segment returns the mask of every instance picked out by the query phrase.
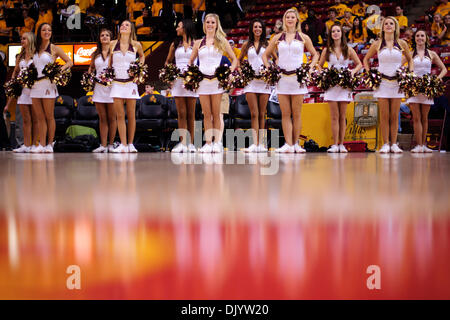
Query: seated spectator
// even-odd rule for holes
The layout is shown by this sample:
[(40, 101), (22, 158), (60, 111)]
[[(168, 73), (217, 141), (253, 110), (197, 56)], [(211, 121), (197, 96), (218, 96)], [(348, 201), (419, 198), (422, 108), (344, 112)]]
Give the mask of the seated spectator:
[(87, 14), (87, 9), (90, 7), (94, 6), (95, 2), (95, 0), (76, 0), (75, 3), (80, 9), (80, 11), (83, 16)]
[(435, 14), (439, 14), (443, 17), (450, 12), (450, 4), (448, 0), (442, 0), (439, 2), (441, 2), (439, 6), (437, 8), (435, 12)]
[(142, 11), (142, 15), (137, 18), (136, 21), (136, 28), (137, 32), (138, 40), (141, 41), (150, 35), (151, 31), (151, 28), (148, 26), (144, 26), (144, 18), (146, 18), (149, 16), (149, 12), (147, 8), (144, 8)]
[(408, 27), (408, 21), (407, 17), (403, 15), (403, 10), (400, 6), (396, 6), (396, 15), (395, 17), (399, 23), (400, 31), (404, 32), (403, 31)]
[(307, 7), (306, 5), (302, 3), (300, 6), (299, 15), (300, 19), (300, 23), (304, 22), (308, 17)]
[(134, 0), (129, 8), (129, 17), (130, 21), (135, 22), (136, 22), (137, 16), (135, 18), (135, 13), (138, 12), (142, 12), (145, 7), (145, 4), (143, 0)]
[(436, 13), (434, 16), (433, 22), (431, 28), (431, 33), (432, 37), (438, 37), (442, 32), (444, 28), (444, 23), (442, 15), (440, 13)]
[(405, 30), (402, 38), (406, 41), (410, 49), (410, 51), (413, 51), (412, 42), (413, 37), (414, 33), (412, 29), (412, 28), (407, 27)]
[(308, 12), (308, 18), (305, 22), (308, 26), (308, 35), (311, 39), (313, 43), (314, 46), (318, 46), (322, 41), (323, 37), (325, 34), (325, 26), (322, 21), (316, 18), (316, 15), (314, 10), (310, 9)]
[(182, 3), (173, 3), (173, 11), (176, 13), (177, 19), (182, 19), (184, 16), (184, 6), (186, 6)]
[(349, 10), (349, 9), (345, 4), (341, 3), (341, 0), (335, 0), (335, 5), (330, 8), (332, 8), (336, 10), (337, 18), (342, 18), (344, 15), (345, 10)]
[(18, 26), (17, 31), (21, 37), (25, 32), (32, 32), (35, 25), (35, 20), (28, 16), (28, 9), (24, 9), (22, 10), (23, 14), (24, 22), (24, 27), (19, 27)]
[(37, 31), (40, 25), (44, 23), (48, 23), (48, 24), (52, 25), (53, 19), (53, 15), (51, 10), (46, 8), (48, 7), (46, 5), (42, 5), (40, 9), (39, 10), (39, 16), (35, 26), (35, 32), (37, 35)]
[(359, 0), (357, 4), (355, 4), (352, 8), (352, 12), (355, 16), (364, 17), (366, 13), (368, 6), (364, 1)]
[(154, 0), (152, 6), (151, 11), (152, 9), (152, 16), (160, 16), (162, 8), (163, 8), (163, 1), (161, 0)]
[[(309, 36), (310, 36), (311, 39), (310, 32), (310, 28), (308, 22), (309, 21), (305, 21), (301, 24), (302, 32), (303, 32)], [(321, 36), (319, 35), (318, 34), (317, 44), (319, 45), (323, 45), (323, 40)]]
[(282, 26), (283, 24), (281, 20), (276, 20), (273, 31), (272, 35), (270, 36), (270, 40), (276, 35), (282, 32)]
[(367, 30), (368, 38), (368, 40), (373, 39), (377, 39), (381, 33), (382, 23), (384, 19), (385, 18), (378, 14), (377, 15), (373, 9), (369, 17), (368, 17), (362, 21), (362, 24), (363, 28)]
[[(141, 98), (147, 95), (156, 95), (154, 94), (160, 95), (160, 93), (159, 92), (155, 90), (155, 87), (153, 83), (147, 82), (145, 85), (145, 91), (141, 96)], [(155, 101), (156, 103), (156, 98)]]
[(353, 21), (353, 25), (348, 37), (350, 45), (353, 47), (358, 46), (358, 51), (362, 48), (364, 48), (365, 44), (366, 43), (368, 38), (367, 31), (366, 29), (362, 27), (362, 23), (360, 18), (356, 17)]
[[(229, 41), (228, 41), (236, 57), (239, 57), (240, 55), (241, 50), (239, 49), (235, 46), (235, 42), (234, 41), (230, 39)], [(225, 57), (226, 56), (229, 60), (230, 58), (227, 53), (224, 53)], [(231, 61), (230, 64), (231, 66)]]
[(450, 43), (450, 14), (446, 14), (444, 18), (444, 26), (442, 31), (438, 36), (438, 37), (441, 41), (441, 45), (449, 45)]
[(327, 20), (325, 24), (326, 26), (326, 33), (328, 34), (329, 31), (331, 27), (335, 24), (339, 24), (339, 22), (337, 19), (337, 13), (336, 9), (332, 7), (328, 12), (329, 20)]
[(340, 21), (340, 22), (343, 27), (344, 33), (345, 31), (346, 36), (348, 36), (350, 30), (352, 29), (353, 25), (354, 18), (355, 18), (352, 14), (350, 9), (348, 9), (344, 12), (344, 16)]

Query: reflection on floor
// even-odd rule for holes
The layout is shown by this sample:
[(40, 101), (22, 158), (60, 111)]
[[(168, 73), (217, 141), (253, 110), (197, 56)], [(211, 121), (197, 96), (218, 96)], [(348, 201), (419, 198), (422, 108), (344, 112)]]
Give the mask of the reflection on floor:
[[(24, 155), (0, 152), (0, 298), (126, 299), (130, 298), (169, 299), (371, 299), (450, 298), (450, 155), (435, 153), (431, 155), (326, 154), (251, 156), (230, 152), (223, 157), (215, 155), (172, 155), (168, 153), (140, 154), (84, 154)], [(80, 266), (81, 290), (67, 290), (67, 267), (73, 265)], [(369, 290), (367, 268), (372, 265), (380, 266), (380, 289)]]

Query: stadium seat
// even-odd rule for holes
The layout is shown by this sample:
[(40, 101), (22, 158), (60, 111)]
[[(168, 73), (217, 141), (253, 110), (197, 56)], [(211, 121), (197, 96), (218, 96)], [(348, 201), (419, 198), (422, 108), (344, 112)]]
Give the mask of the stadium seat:
[(235, 101), (234, 126), (235, 129), (241, 128), (242, 129), (246, 129), (251, 128), (251, 115), (247, 100), (245, 94), (236, 97)]
[(167, 146), (169, 137), (165, 133), (167, 115), (168, 103), (167, 99), (161, 95), (146, 95), (140, 99), (139, 108), (137, 113), (136, 126), (136, 141), (139, 141), (143, 134), (141, 133), (145, 132), (147, 137), (149, 135), (149, 131), (154, 132), (156, 137), (159, 139), (160, 146), (165, 147)]
[(271, 101), (269, 101), (267, 107), (267, 128), (270, 129), (281, 129), (281, 110), (279, 104)]
[(72, 125), (78, 125), (90, 127), (98, 130), (99, 125), (98, 114), (95, 106), (92, 100), (92, 96), (82, 96), (77, 101), (77, 106), (75, 109), (74, 118), (72, 121)]
[(67, 128), (71, 123), (73, 115), (74, 101), (72, 97), (64, 95), (55, 98), (55, 105), (54, 114), (56, 126), (56, 131), (55, 135), (58, 137), (64, 135)]

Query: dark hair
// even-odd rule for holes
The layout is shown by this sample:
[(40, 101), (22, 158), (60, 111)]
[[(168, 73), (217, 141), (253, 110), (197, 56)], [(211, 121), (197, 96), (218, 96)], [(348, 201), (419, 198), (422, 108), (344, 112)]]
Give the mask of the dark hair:
[[(51, 29), (53, 27), (48, 23), (44, 23), (40, 24), (37, 31), (36, 42), (36, 51), (39, 52), (41, 47), (42, 42), (41, 31), (44, 25), (49, 25)], [(50, 39), (50, 45), (52, 42), (53, 32), (52, 35)]]
[[(357, 35), (359, 38), (363, 33), (362, 22), (361, 18), (357, 17), (355, 17), (355, 18), (352, 25), (352, 32), (353, 36)], [(354, 21), (357, 20), (359, 21), (359, 25), (357, 27), (354, 25)]]
[(335, 8), (331, 8), (328, 10), (328, 14), (332, 12), (334, 12), (337, 16), (337, 10)]
[(425, 33), (426, 37), (425, 46), (425, 50), (426, 50), (430, 48), (430, 44), (429, 37), (426, 31), (422, 29), (418, 29), (413, 35), (412, 40), (412, 45), (413, 51), (416, 51), (416, 46), (417, 46), (415, 38), (417, 33), (422, 31), (423, 32)]
[(260, 23), (262, 28), (262, 33), (260, 37), (260, 43), (259, 48), (255, 48), (258, 53), (261, 47), (265, 47), (269, 44), (268, 43), (266, 35), (266, 27), (265, 22), (258, 18), (254, 18), (256, 19), (252, 20), (249, 26), (249, 38), (247, 46), (247, 48), (250, 48), (252, 44), (253, 46), (254, 44), (255, 38), (254, 34), (253, 29), (255, 23)]
[(106, 31), (107, 32), (109, 33), (111, 41), (113, 39), (113, 35), (112, 31), (106, 28), (102, 28), (99, 33), (97, 41), (97, 48), (93, 55), (93, 61), (98, 55), (102, 54), (102, 44), (100, 38), (101, 34)]
[[(189, 40), (195, 40), (195, 28), (193, 23), (191, 19), (184, 19), (184, 20), (179, 21), (183, 23), (183, 26), (184, 32), (186, 36), (186, 39), (189, 43)], [(183, 41), (183, 37), (176, 37), (174, 41), (174, 47), (177, 48)]]
[(334, 50), (334, 41), (332, 38), (332, 31), (334, 27), (339, 27), (341, 31), (341, 43), (340, 45), (342, 53), (345, 59), (349, 58), (348, 57), (348, 47), (346, 37), (342, 27), (340, 24), (333, 24), (329, 31), (327, 41), (326, 61), (329, 61), (330, 54), (335, 51)]

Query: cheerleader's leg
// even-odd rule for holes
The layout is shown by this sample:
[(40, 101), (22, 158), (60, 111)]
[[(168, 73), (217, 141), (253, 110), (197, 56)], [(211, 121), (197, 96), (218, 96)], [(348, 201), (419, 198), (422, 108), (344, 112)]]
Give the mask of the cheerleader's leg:
[(42, 101), (44, 99), (36, 98), (32, 98), (32, 107), (36, 116), (36, 118), (38, 122), (38, 126), (40, 145), (43, 147), (47, 146), (46, 145), (47, 129), (47, 124), (46, 120)]
[(414, 132), (416, 140), (417, 145), (422, 146), (423, 144), (423, 139), (422, 141), (423, 133), (423, 129), (421, 119), (420, 104), (416, 103), (411, 103), (410, 106), (411, 112), (412, 110), (413, 122)]
[(194, 139), (195, 129), (195, 116), (196, 98), (184, 98), (186, 99), (187, 117), (187, 126), (190, 136), (187, 142), (189, 144), (191, 144)]
[(283, 95), (279, 94), (278, 97), (279, 102), (282, 115), (282, 124), (283, 134), (285, 138), (285, 142), (290, 146), (294, 145), (293, 144), (293, 126), (291, 116), (292, 112), (291, 107), (291, 99), (289, 95)]
[[(48, 134), (47, 138), (48, 140), (48, 144), (51, 145), (53, 143), (55, 136), (56, 125), (54, 115), (55, 99), (53, 98), (45, 98), (43, 99), (42, 100), (42, 104), (44, 109), (45, 115), (45, 120), (47, 124), (47, 128)], [(45, 143), (45, 140), (42, 142)]]
[(222, 94), (214, 94), (210, 96), (211, 98), (211, 107), (213, 120), (212, 123), (214, 131), (213, 130), (214, 140), (216, 143), (221, 142), (222, 135), (221, 132), (221, 106)]
[(176, 97), (175, 100), (178, 116), (178, 127), (181, 140), (183, 144), (187, 145), (188, 143), (186, 135), (187, 125), (187, 110), (186, 99), (183, 97)]
[(390, 121), (389, 120), (390, 129), (391, 144), (396, 144), (397, 142), (398, 130), (399, 116), (401, 100), (396, 98), (394, 99), (390, 99), (390, 117), (389, 115)]
[(200, 95), (199, 97), (201, 105), (203, 116), (204, 114), (204, 119), (205, 139), (207, 144), (211, 144), (212, 140), (212, 131), (213, 127), (212, 120), (212, 109), (211, 96), (209, 95)]
[(134, 140), (135, 133), (136, 127), (136, 120), (135, 116), (136, 112), (136, 100), (134, 99), (126, 99), (127, 116), (128, 122), (128, 144), (133, 144)]
[(292, 140), (295, 145), (299, 139), (301, 132), (301, 125), (302, 127), (301, 118), (301, 112), (303, 101), (304, 96), (302, 95), (295, 95), (291, 96), (292, 115), (293, 121), (293, 135)]
[(114, 104), (109, 103), (106, 106), (108, 121), (109, 142), (110, 146), (114, 144), (114, 142), (117, 130), (117, 116), (114, 108)]
[(99, 118), (99, 120), (100, 142), (103, 147), (107, 147), (108, 127), (108, 121), (107, 114), (106, 110), (107, 106), (105, 103), (97, 103), (99, 102), (95, 103), (95, 104)]
[(420, 107), (421, 113), (422, 133), (422, 145), (425, 145), (426, 147), (426, 138), (428, 130), (428, 116), (430, 109), (431, 105), (423, 104), (421, 104)]
[(343, 144), (345, 136), (346, 128), (346, 112), (348, 104), (347, 102), (339, 102), (339, 139), (338, 143), (341, 144)]
[(259, 122), (259, 107), (257, 94), (249, 92), (245, 94), (246, 96), (246, 100), (247, 100), (251, 115), (251, 127), (253, 140), (253, 144), (258, 145)]
[(30, 105), (19, 105), (20, 113), (22, 114), (23, 126), (23, 130), (24, 144), (26, 147), (30, 147), (32, 142), (31, 129), (32, 128), (31, 107)]
[(127, 139), (126, 135), (127, 133), (125, 120), (124, 105), (124, 99), (118, 98), (114, 98), (114, 109), (116, 113), (117, 117), (117, 123), (120, 140), (122, 145), (127, 146)]
[(338, 145), (339, 143), (339, 103), (335, 101), (328, 101), (329, 106), (330, 110), (331, 125), (331, 129), (333, 138), (333, 145)]
[(389, 99), (385, 98), (378, 98), (378, 103), (380, 111), (380, 126), (383, 142), (385, 144), (389, 144), (389, 114)]

